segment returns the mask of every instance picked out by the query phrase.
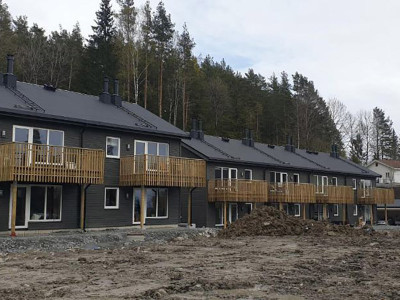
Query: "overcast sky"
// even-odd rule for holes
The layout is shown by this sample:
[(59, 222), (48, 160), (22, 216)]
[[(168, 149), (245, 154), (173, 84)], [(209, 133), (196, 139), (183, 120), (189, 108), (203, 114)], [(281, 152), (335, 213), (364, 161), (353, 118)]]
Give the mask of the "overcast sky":
[[(164, 0), (165, 5), (179, 31), (185, 21), (196, 43), (195, 54), (204, 56), (209, 53), (216, 60), (224, 59), (234, 69), (244, 73), (250, 68), (268, 77), (274, 72), (278, 74), (283, 70), (292, 75), (297, 71), (313, 80), (320, 93), (325, 99), (336, 98), (346, 104), (352, 113), (362, 109), (371, 109), (376, 106), (384, 109), (394, 122), (396, 131), (400, 132), (400, 20), (399, 16), (400, 1), (394, 0), (376, 1), (366, 0), (237, 0)], [(13, 16), (27, 15), (30, 23), (36, 22), (48, 32), (58, 29), (60, 23), (66, 29), (71, 30), (74, 23), (79, 22), (84, 36), (89, 36), (95, 15), (95, 11), (99, 8), (99, 0), (4, 0)], [(144, 0), (135, 0), (136, 6), (143, 6)], [(155, 8), (158, 2), (153, 0), (151, 7)], [(112, 7), (117, 8), (116, 0)]]

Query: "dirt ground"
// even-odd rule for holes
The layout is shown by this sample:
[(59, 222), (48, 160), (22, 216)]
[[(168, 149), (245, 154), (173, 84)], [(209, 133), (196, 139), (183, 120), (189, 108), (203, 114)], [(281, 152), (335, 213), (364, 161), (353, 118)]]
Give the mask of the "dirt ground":
[(390, 233), (381, 233), (370, 236), (288, 236), (242, 237), (227, 239), (216, 237), (197, 237), (193, 239), (179, 239), (163, 244), (148, 244), (140, 246), (120, 247), (110, 250), (81, 250), (75, 249), (64, 252), (45, 252), (13, 253), (0, 256), (0, 299), (175, 299), (355, 299), (400, 299), (400, 238)]

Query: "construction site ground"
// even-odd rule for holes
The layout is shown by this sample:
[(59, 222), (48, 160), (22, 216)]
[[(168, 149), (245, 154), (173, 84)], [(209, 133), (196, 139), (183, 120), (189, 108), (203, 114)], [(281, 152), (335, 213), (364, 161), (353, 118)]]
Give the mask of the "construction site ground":
[[(77, 239), (77, 233), (63, 234), (40, 237), (0, 238), (0, 245), (8, 246), (11, 251), (4, 247), (0, 247), (0, 299), (238, 299), (400, 299), (400, 239), (397, 232), (384, 230), (357, 234), (346, 234), (331, 229), (318, 236), (305, 234), (273, 236), (216, 236), (213, 230), (177, 229), (147, 230), (141, 242), (138, 230), (110, 231), (83, 234)], [(63, 247), (51, 245), (47, 240), (60, 241)]]

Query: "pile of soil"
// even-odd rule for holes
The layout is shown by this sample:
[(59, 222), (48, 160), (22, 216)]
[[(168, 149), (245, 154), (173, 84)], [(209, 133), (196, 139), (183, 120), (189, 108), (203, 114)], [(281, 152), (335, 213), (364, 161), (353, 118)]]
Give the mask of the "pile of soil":
[(265, 206), (254, 210), (249, 214), (239, 219), (226, 228), (218, 233), (219, 237), (257, 236), (273, 236), (296, 235), (359, 235), (372, 234), (374, 230), (370, 227), (356, 228), (351, 227), (348, 225), (336, 225), (326, 221), (304, 220), (298, 217), (290, 216), (285, 212), (269, 206)]

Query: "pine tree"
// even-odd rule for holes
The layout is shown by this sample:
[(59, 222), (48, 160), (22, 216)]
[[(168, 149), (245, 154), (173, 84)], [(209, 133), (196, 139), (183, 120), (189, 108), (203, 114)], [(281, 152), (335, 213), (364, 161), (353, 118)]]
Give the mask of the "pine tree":
[(5, 70), (6, 66), (6, 62), (4, 58), (5, 58), (7, 54), (12, 54), (14, 47), (12, 40), (13, 39), (12, 22), (11, 16), (8, 10), (8, 6), (0, 0), (0, 56), (0, 71)]
[(149, 54), (152, 49), (152, 31), (153, 31), (151, 7), (150, 6), (150, 2), (146, 0), (143, 10), (143, 20), (141, 24), (142, 40), (144, 50), (145, 54), (145, 61), (144, 65), (145, 71), (144, 85), (143, 104), (144, 108), (147, 108), (148, 98), (148, 80), (149, 74), (148, 76), (149, 64)]
[(174, 32), (174, 24), (172, 23), (170, 14), (167, 14), (164, 5), (164, 4), (161, 0), (157, 7), (156, 12), (153, 19), (153, 34), (156, 45), (156, 51), (158, 56), (159, 62), (159, 73), (158, 96), (159, 116), (162, 117), (163, 107), (163, 72), (164, 62), (166, 58), (171, 50), (172, 44), (172, 40)]
[(351, 160), (356, 163), (359, 164), (364, 160), (363, 146), (363, 142), (360, 134), (357, 134), (355, 138), (351, 140), (350, 157)]

